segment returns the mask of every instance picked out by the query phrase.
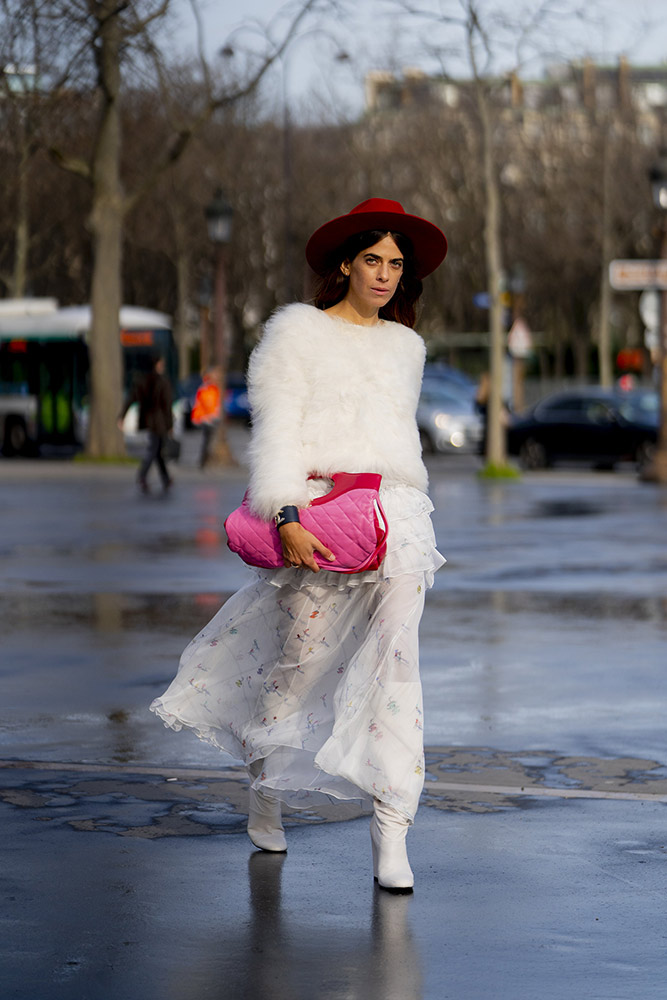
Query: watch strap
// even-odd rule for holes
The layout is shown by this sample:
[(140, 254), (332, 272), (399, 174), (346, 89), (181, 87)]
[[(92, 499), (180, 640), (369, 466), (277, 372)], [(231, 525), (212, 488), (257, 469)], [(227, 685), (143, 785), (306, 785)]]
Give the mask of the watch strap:
[(274, 523), (278, 529), (284, 525), (290, 523), (299, 523), (300, 521), (298, 506), (293, 505), (285, 505), (277, 512), (274, 518)]

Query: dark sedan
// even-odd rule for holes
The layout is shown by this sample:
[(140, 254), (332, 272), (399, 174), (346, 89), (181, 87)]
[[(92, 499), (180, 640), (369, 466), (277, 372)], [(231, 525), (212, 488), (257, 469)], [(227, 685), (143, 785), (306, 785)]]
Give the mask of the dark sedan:
[(524, 469), (546, 468), (559, 461), (576, 461), (603, 468), (613, 468), (616, 463), (627, 460), (636, 462), (639, 469), (650, 460), (657, 439), (658, 417), (657, 393), (647, 390), (628, 392), (592, 388), (562, 392), (546, 397), (522, 415), (512, 417), (508, 430), (508, 450), (511, 455), (517, 455)]

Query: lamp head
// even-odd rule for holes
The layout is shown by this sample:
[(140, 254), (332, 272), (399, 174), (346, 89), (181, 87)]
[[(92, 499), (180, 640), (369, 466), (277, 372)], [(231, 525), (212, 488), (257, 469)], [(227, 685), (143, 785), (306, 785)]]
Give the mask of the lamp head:
[(233, 210), (220, 187), (215, 192), (212, 202), (205, 208), (205, 214), (209, 238), (215, 244), (226, 244), (230, 242), (232, 228)]
[(652, 188), (654, 204), (659, 208), (663, 210), (667, 210), (667, 149), (662, 149), (657, 160), (649, 170), (649, 177)]

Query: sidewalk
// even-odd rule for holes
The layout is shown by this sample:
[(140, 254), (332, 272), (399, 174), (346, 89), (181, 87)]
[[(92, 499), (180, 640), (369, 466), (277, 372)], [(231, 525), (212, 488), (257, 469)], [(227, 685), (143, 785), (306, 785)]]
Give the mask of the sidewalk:
[(367, 818), (353, 805), (287, 816), (288, 855), (256, 853), (245, 834), (246, 778), (240, 766), (186, 734), (170, 733), (146, 709), (173, 674), (180, 650), (248, 572), (226, 549), (220, 522), (245, 489), (245, 471), (202, 473), (186, 462), (176, 469), (176, 489), (166, 497), (137, 495), (131, 467), (109, 469), (48, 463), (0, 463), (2, 646), (0, 661), (0, 856), (3, 908), (0, 941), (0, 996), (21, 1000), (320, 1000), (571, 1000), (662, 1000), (665, 994), (665, 934), (667, 759), (663, 708), (666, 699), (667, 551), (663, 494), (623, 477), (562, 474), (527, 477), (519, 484), (480, 485), (465, 465), (434, 461), (430, 469), (437, 536), (449, 561), (429, 593), (422, 631), (428, 779), (409, 847), (416, 878), (414, 897), (394, 897), (373, 888)]

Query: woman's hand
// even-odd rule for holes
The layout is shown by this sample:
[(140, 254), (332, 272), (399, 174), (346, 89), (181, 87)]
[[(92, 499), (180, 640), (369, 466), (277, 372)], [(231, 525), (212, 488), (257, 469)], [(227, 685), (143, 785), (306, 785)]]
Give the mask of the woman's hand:
[(314, 557), (314, 552), (318, 552), (326, 559), (332, 562), (335, 558), (332, 552), (298, 522), (290, 522), (278, 529), (282, 545), (284, 562), (285, 567), (307, 568), (317, 573), (321, 569)]

